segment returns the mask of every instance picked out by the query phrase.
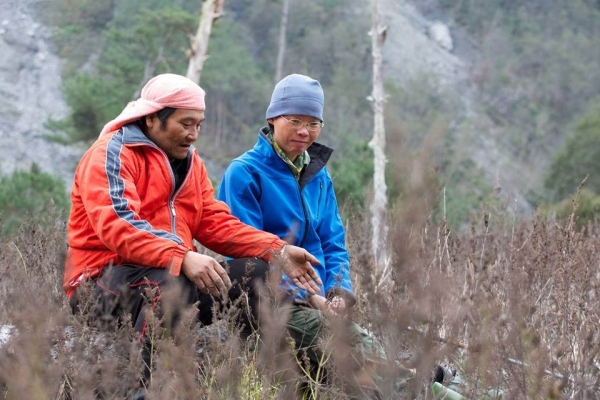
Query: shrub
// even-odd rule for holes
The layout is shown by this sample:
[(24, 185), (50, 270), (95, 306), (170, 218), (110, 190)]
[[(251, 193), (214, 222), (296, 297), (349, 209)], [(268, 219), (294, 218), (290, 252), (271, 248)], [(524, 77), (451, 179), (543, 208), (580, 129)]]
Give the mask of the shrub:
[(600, 212), (600, 196), (589, 189), (582, 189), (576, 196), (567, 198), (555, 203), (540, 205), (540, 211), (546, 218), (554, 218), (558, 220), (565, 220), (570, 218), (573, 213), (577, 226), (581, 227), (585, 225), (589, 222), (595, 222)]
[[(432, 399), (429, 383), (434, 364), (448, 359), (468, 384), (460, 391), (469, 398), (481, 398), (480, 388), (502, 388), (505, 398), (599, 398), (596, 368), (600, 354), (597, 297), (600, 281), (597, 271), (600, 225), (592, 224), (593, 235), (581, 235), (562, 223), (554, 224), (540, 218), (521, 224), (498, 224), (495, 217), (473, 222), (471, 229), (457, 234), (430, 223), (427, 213), (416, 212), (422, 204), (414, 202), (412, 208), (392, 219), (389, 240), (393, 253), (389, 268), (382, 272), (374, 268), (364, 217), (349, 222), (348, 237), (357, 304), (351, 317), (385, 342), (387, 353), (417, 371), (405, 398)], [(0, 324), (13, 324), (19, 333), (0, 349), (0, 398), (50, 399), (87, 398), (131, 398), (141, 366), (136, 345), (125, 331), (119, 338), (95, 335), (85, 323), (71, 316), (66, 299), (59, 289), (65, 232), (64, 226), (45, 230), (23, 229), (17, 239), (0, 249)], [(324, 385), (293, 371), (296, 361), (287, 359), (278, 344), (286, 330), (278, 324), (285, 315), (285, 309), (277, 314), (265, 304), (265, 323), (271, 323), (273, 337), (260, 336), (265, 342), (251, 351), (240, 346), (234, 336), (207, 346), (191, 329), (178, 341), (158, 337), (154, 376), (158, 385), (150, 385), (150, 398), (293, 398), (295, 386), (304, 381), (318, 398), (349, 399), (347, 388), (336, 384), (335, 375)], [(387, 380), (379, 385), (384, 398), (400, 398)], [(193, 325), (193, 315), (185, 313), (184, 325)], [(69, 337), (65, 338), (65, 324), (70, 326)], [(60, 346), (69, 338), (70, 348)]]
[(2, 223), (1, 230), (2, 234), (8, 234), (14, 232), (17, 227), (27, 219), (34, 219), (43, 226), (52, 223), (45, 217), (52, 211), (65, 212), (69, 207), (69, 202), (63, 181), (59, 178), (41, 171), (38, 165), (34, 163), (29, 171), (15, 170), (11, 176), (0, 177), (0, 219)]
[(555, 156), (545, 180), (545, 187), (552, 191), (552, 200), (561, 200), (574, 193), (579, 183), (589, 174), (590, 178), (587, 184), (588, 189), (596, 193), (600, 193), (600, 149), (600, 103), (579, 121), (574, 132), (567, 139), (564, 146)]

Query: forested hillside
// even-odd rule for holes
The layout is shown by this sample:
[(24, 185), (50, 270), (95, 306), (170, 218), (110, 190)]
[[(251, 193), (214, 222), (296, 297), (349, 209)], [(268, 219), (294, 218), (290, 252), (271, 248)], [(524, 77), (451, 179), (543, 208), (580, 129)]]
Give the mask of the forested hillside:
[[(432, 399), (433, 377), (447, 385), (459, 378), (458, 392), (471, 399), (600, 399), (600, 312), (598, 308), (600, 241), (600, 6), (599, 0), (380, 0), (382, 19), (387, 25), (383, 56), (387, 99), (385, 115), (388, 194), (387, 237), (379, 243), (385, 251), (373, 251), (370, 214), (373, 155), (368, 143), (373, 133), (373, 114), (368, 98), (372, 91), (371, 0), (289, 0), (283, 75), (295, 72), (317, 77), (325, 89), (325, 125), (318, 140), (336, 148), (329, 167), (342, 211), (355, 304), (345, 312), (327, 317), (326, 340), (318, 340), (323, 353), (314, 370), (306, 367), (306, 357), (290, 352), (289, 311), (279, 290), (262, 290), (259, 333), (240, 341), (236, 306), (214, 311), (219, 321), (206, 327), (198, 323), (196, 307), (181, 312), (181, 324), (166, 327), (159, 319), (170, 314), (183, 295), (168, 290), (160, 293), (163, 307), (148, 309), (152, 378), (146, 399), (357, 399), (357, 385), (382, 399)], [(107, 332), (93, 323), (99, 311), (93, 297), (97, 283), (83, 282), (77, 293), (81, 313), (73, 313), (62, 284), (67, 251), (68, 184), (81, 151), (97, 138), (100, 128), (134, 98), (150, 77), (163, 72), (186, 73), (190, 36), (196, 32), (202, 0), (3, 0), (0, 24), (0, 268), (0, 399), (140, 399), (140, 373), (147, 370), (130, 320), (125, 319), (116, 332)], [(207, 119), (196, 145), (216, 184), (227, 162), (253, 145), (275, 83), (284, 0), (224, 0), (224, 12), (214, 26), (200, 84), (207, 92)], [(360, 336), (383, 343), (386, 363), (354, 356), (350, 320), (365, 328)], [(370, 369), (381, 373), (381, 381), (363, 380)], [(199, 246), (198, 253), (222, 258)], [(126, 246), (139, 245), (126, 236)]]
[[(425, 173), (444, 196), (426, 200), (444, 210), (452, 227), (459, 228), (480, 207), (502, 208), (514, 200), (521, 214), (530, 216), (534, 206), (568, 197), (594, 164), (563, 177), (560, 160), (580, 158), (569, 150), (552, 165), (554, 156), (585, 115), (591, 112), (600, 92), (599, 3), (586, 0), (512, 2), (497, 0), (487, 2), (431, 0), (415, 2), (384, 0), (381, 8), (388, 36), (384, 50), (388, 116), (387, 121), (390, 195), (393, 205), (410, 184), (415, 159), (422, 160)], [(138, 92), (150, 76), (167, 71), (186, 74), (188, 37), (196, 31), (202, 2), (189, 0), (171, 1), (55, 0), (38, 2), (38, 18), (50, 29), (52, 49), (62, 60), (62, 91), (69, 108), (65, 118), (50, 115), (44, 126), (52, 142), (84, 145), (94, 139), (105, 122), (113, 118)], [(325, 127), (320, 140), (336, 148), (331, 168), (340, 198), (347, 212), (360, 211), (369, 195), (372, 155), (366, 144), (372, 134), (372, 112), (367, 97), (371, 93), (370, 4), (363, 0), (302, 2), (291, 0), (287, 25), (283, 74), (298, 72), (320, 79), (326, 92)], [(216, 179), (227, 162), (253, 144), (273, 87), (279, 43), (282, 1), (267, 0), (224, 1), (225, 12), (214, 27), (200, 84), (207, 90), (208, 119), (197, 145)], [(435, 42), (433, 27), (441, 21), (449, 27), (451, 43)]]

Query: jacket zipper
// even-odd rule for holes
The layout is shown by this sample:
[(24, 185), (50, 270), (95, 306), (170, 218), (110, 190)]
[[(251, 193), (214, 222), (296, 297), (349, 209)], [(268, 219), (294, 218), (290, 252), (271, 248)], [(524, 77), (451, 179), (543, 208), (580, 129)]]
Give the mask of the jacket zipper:
[(169, 205), (171, 212), (171, 217), (172, 233), (176, 235), (176, 211), (174, 203), (176, 197), (181, 191), (188, 179), (190, 173), (191, 167), (191, 163), (194, 161), (192, 156), (188, 161), (187, 171), (184, 179), (179, 187), (179, 189), (175, 192), (175, 177), (169, 161), (165, 153), (165, 157), (168, 166), (172, 181), (172, 185), (173, 187), (169, 201)]
[(320, 203), (322, 195), (323, 184), (322, 180), (320, 183), (318, 200), (317, 205), (317, 212), (316, 217), (317, 221), (319, 219), (320, 207)]
[(308, 213), (307, 212), (305, 202), (301, 192), (300, 186), (298, 181), (296, 181), (299, 195), (300, 197), (301, 202), (304, 216), (304, 230), (302, 238), (300, 242), (299, 247), (303, 247), (305, 241), (307, 237), (309, 225)]
[(145, 143), (143, 144), (154, 148), (160, 152), (165, 160), (171, 179), (172, 183), (172, 187), (171, 194), (167, 203), (171, 216), (171, 233), (177, 236), (176, 227), (176, 215), (177, 215), (174, 203), (176, 197), (180, 192), (185, 184), (187, 182), (191, 167), (191, 163), (194, 161), (192, 156), (188, 161), (188, 167), (186, 175), (178, 190), (175, 192), (175, 177), (169, 161), (168, 157), (164, 151), (154, 144)]
[(175, 177), (169, 161), (168, 157), (164, 151), (154, 143), (142, 142), (144, 143), (131, 144), (135, 146), (144, 145), (154, 148), (161, 153), (164, 158), (170, 174), (172, 182), (172, 187), (171, 194), (167, 203), (167, 205), (169, 208), (171, 216), (171, 233), (177, 236), (176, 229), (176, 210), (174, 204), (174, 200), (177, 195), (181, 190), (187, 181), (189, 175), (191, 164), (193, 161), (193, 155), (188, 162), (188, 169), (185, 177), (178, 190), (175, 193)]
[(308, 214), (306, 208), (306, 207), (303, 196), (302, 195), (300, 186), (299, 182), (296, 178), (292, 170), (289, 166), (286, 165), (292, 174), (297, 187), (300, 199), (302, 206), (304, 218), (304, 230), (302, 238), (298, 246), (298, 247), (302, 247), (307, 237), (309, 224)]

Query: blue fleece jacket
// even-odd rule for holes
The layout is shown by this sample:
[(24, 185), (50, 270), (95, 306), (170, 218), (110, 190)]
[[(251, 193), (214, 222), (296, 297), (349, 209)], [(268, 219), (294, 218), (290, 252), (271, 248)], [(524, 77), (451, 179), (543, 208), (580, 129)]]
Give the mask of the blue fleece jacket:
[[(258, 142), (253, 148), (231, 162), (224, 175), (218, 191), (218, 198), (228, 204), (233, 214), (243, 222), (259, 229), (275, 234), (289, 243), (304, 248), (316, 257), (322, 264), (313, 266), (323, 282), (321, 294), (327, 296), (334, 294), (343, 294), (350, 303), (355, 302), (349, 271), (349, 259), (345, 244), (345, 231), (339, 213), (331, 177), (325, 166), (333, 150), (326, 146), (314, 142), (309, 148), (310, 164), (303, 169), (299, 182), (296, 180), (291, 170), (276, 153), (265, 134), (269, 129), (265, 127), (259, 134)], [(299, 299), (305, 295), (284, 276), (283, 287), (293, 293)]]

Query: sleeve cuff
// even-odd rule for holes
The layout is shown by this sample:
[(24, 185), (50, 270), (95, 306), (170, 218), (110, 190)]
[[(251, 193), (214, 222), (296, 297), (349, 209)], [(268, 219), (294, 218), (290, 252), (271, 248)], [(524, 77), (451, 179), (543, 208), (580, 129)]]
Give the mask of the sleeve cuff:
[(169, 268), (169, 273), (175, 276), (179, 276), (181, 272), (182, 263), (185, 256), (189, 249), (185, 247), (180, 245), (175, 250)]
[(283, 240), (279, 239), (278, 239), (258, 258), (260, 258), (267, 262), (271, 262), (273, 260), (274, 256), (279, 256), (284, 246), (288, 245), (288, 243)]

